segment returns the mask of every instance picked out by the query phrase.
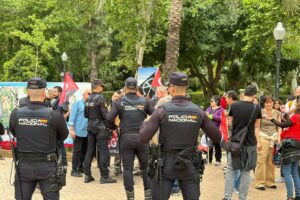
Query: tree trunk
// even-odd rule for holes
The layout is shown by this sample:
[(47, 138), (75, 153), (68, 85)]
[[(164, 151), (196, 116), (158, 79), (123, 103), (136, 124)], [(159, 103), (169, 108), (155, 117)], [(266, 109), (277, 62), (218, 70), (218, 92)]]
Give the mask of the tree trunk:
[(98, 79), (98, 74), (97, 61), (96, 63), (97, 59), (97, 55), (95, 51), (93, 49), (90, 54), (91, 58), (90, 57), (91, 61), (91, 81), (96, 80), (94, 79)]
[(147, 1), (143, 1), (142, 3), (142, 7), (140, 11), (140, 15), (142, 19), (142, 25), (141, 23), (142, 28), (139, 30), (138, 31), (141, 38), (136, 44), (136, 61), (138, 66), (143, 66), (143, 62), (144, 54), (146, 47), (146, 41), (148, 33), (147, 28), (150, 23), (151, 19), (152, 8), (153, 0), (149, 0)]
[(138, 42), (136, 46), (136, 61), (138, 66), (143, 66), (143, 62), (145, 47), (146, 43), (147, 31), (145, 27), (141, 41)]
[(172, 0), (172, 3), (169, 18), (169, 27), (167, 40), (166, 47), (166, 55), (165, 59), (164, 76), (165, 78), (169, 77), (170, 74), (175, 71), (178, 65), (180, 39), (180, 35), (181, 23), (183, 12), (183, 0)]

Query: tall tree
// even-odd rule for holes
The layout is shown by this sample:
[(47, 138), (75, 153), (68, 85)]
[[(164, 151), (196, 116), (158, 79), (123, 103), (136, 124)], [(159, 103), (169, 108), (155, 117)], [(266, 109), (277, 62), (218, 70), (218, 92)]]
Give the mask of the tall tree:
[(169, 5), (169, 1), (161, 0), (125, 1), (121, 0), (111, 0), (106, 6), (107, 17), (109, 25), (115, 32), (115, 39), (121, 42), (121, 47), (119, 50), (119, 55), (113, 64), (116, 66), (126, 66), (135, 71), (137, 66), (143, 66), (144, 57), (145, 53), (151, 52), (158, 43), (165, 38), (165, 33), (167, 21), (167, 12)]
[(168, 77), (171, 73), (175, 71), (178, 65), (179, 52), (180, 40), (180, 36), (181, 24), (183, 12), (183, 0), (172, 0), (172, 3), (170, 11), (169, 20), (169, 25), (167, 41), (166, 46), (166, 53), (164, 70), (163, 70), (166, 77)]

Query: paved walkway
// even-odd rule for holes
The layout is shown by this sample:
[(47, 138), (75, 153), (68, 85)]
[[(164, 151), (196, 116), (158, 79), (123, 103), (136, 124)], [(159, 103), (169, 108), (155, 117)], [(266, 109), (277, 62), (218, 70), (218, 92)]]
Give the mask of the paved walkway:
[[(61, 200), (126, 200), (123, 185), (122, 177), (117, 177), (118, 184), (100, 185), (98, 181), (87, 184), (83, 183), (83, 178), (70, 177), (70, 169), (68, 169), (67, 184), (68, 185), (61, 190)], [(224, 177), (221, 166), (207, 165), (203, 181), (201, 184), (201, 200), (221, 200), (223, 196), (224, 186)], [(14, 189), (10, 183), (10, 170), (12, 161), (9, 157), (4, 160), (0, 160), (0, 200), (12, 200), (13, 198)], [(278, 184), (278, 189), (268, 189), (265, 191), (259, 191), (253, 188), (253, 182), (249, 194), (249, 200), (262, 200), (266, 199), (271, 200), (284, 200), (285, 195), (286, 195), (284, 183)], [(136, 177), (135, 180), (136, 184), (135, 189), (136, 200), (143, 200), (143, 194), (142, 181), (140, 177)], [(99, 181), (99, 172), (94, 163), (93, 162), (92, 172), (94, 177)], [(40, 193), (36, 190), (34, 194), (33, 200), (42, 200)], [(182, 195), (178, 197), (171, 197), (170, 200), (177, 200), (182, 199)], [(276, 169), (276, 176), (277, 178), (280, 170)], [(237, 200), (238, 198), (235, 194), (233, 200)], [(70, 162), (68, 166), (72, 166)]]

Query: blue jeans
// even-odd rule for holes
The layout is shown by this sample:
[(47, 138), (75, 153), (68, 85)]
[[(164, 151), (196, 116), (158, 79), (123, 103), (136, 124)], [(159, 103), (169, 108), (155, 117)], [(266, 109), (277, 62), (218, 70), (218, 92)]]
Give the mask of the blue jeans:
[(238, 192), (240, 186), (241, 172), (240, 170), (233, 170), (235, 171), (234, 184), (234, 190), (235, 188)]
[(232, 157), (230, 151), (227, 156), (227, 165), (225, 182), (225, 186), (224, 197), (229, 200), (231, 200), (234, 187), (235, 187), (235, 181), (234, 181), (237, 174), (237, 171), (240, 171), (240, 179), (239, 196), (239, 200), (246, 200), (247, 198), (248, 190), (250, 186), (251, 180), (250, 173), (250, 169), (249, 171), (241, 170), (233, 170), (232, 163)]
[(286, 186), (287, 190), (287, 197), (293, 197), (294, 188), (295, 186), (295, 189), (296, 197), (300, 197), (300, 181), (299, 177), (298, 168), (299, 161), (295, 161), (287, 164), (283, 164), (282, 167), (282, 172), (284, 176)]

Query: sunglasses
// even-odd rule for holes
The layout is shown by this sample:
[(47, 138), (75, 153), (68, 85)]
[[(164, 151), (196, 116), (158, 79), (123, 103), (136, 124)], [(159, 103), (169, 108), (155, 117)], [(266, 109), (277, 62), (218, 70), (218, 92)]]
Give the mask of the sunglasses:
[(210, 102), (214, 102), (214, 100), (210, 100)]

